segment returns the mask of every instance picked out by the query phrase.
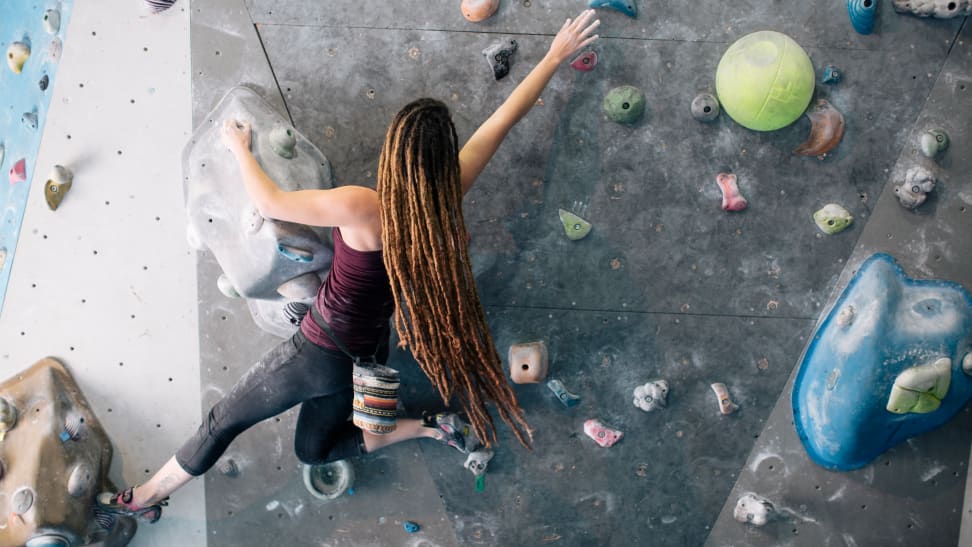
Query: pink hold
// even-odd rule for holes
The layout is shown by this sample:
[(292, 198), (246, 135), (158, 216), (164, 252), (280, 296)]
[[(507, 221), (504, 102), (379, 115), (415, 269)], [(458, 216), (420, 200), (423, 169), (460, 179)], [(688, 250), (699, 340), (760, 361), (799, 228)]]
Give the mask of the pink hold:
[(716, 180), (722, 192), (722, 209), (726, 211), (740, 211), (744, 209), (748, 206), (748, 202), (741, 194), (737, 185), (737, 178), (736, 174), (719, 173)]
[(21, 159), (15, 163), (15, 165), (10, 169), (9, 176), (10, 184), (13, 184), (26, 181), (26, 166), (25, 159)]
[(586, 51), (575, 58), (571, 63), (571, 67), (579, 71), (587, 72), (593, 70), (597, 63), (597, 54), (593, 51)]
[(623, 432), (611, 428), (596, 419), (590, 419), (584, 422), (584, 432), (598, 444), (603, 447), (610, 447), (623, 438)]

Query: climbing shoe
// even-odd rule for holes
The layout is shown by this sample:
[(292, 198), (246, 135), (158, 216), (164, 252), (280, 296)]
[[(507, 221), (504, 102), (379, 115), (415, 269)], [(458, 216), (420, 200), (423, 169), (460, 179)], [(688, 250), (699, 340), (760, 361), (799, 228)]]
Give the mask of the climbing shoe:
[(96, 512), (104, 516), (108, 515), (127, 516), (136, 517), (150, 523), (154, 523), (160, 519), (162, 512), (162, 507), (168, 505), (168, 498), (147, 507), (139, 507), (132, 503), (134, 486), (115, 494), (104, 492), (98, 495), (96, 499)]
[(470, 425), (457, 414), (444, 412), (436, 414), (423, 414), (423, 426), (435, 428), (442, 432), (442, 437), (440, 441), (455, 448), (465, 455), (480, 449), (482, 445), (473, 432)]

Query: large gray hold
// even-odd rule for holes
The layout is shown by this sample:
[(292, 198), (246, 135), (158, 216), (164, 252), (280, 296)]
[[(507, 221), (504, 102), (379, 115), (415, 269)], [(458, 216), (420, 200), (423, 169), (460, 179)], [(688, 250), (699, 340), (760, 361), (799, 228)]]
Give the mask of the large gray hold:
[[(315, 297), (320, 280), (330, 267), (333, 254), (329, 230), (259, 217), (241, 182), (237, 164), (222, 142), (220, 128), (224, 120), (232, 119), (251, 123), (253, 155), (267, 173), (283, 190), (324, 189), (333, 187), (329, 162), (319, 150), (296, 130), (290, 129), (289, 122), (252, 89), (238, 85), (228, 92), (194, 133), (183, 154), (184, 185), (189, 223), (188, 234), (190, 242), (198, 248), (209, 248), (224, 273), (223, 286), (247, 299), (254, 320), (261, 328), (278, 336), (287, 337), (297, 328), (284, 315), (286, 305), (292, 301), (310, 301)], [(287, 159), (276, 152), (269, 134), (278, 127), (289, 128), (296, 141), (294, 159)]]
[(931, 171), (921, 166), (914, 166), (906, 171), (904, 179), (900, 184), (894, 187), (894, 191), (901, 205), (906, 208), (915, 209), (925, 202), (927, 198), (927, 194), (935, 188), (936, 182), (936, 177)]
[(950, 18), (972, 15), (972, 0), (893, 0), (894, 10), (900, 13), (909, 13), (921, 17)]

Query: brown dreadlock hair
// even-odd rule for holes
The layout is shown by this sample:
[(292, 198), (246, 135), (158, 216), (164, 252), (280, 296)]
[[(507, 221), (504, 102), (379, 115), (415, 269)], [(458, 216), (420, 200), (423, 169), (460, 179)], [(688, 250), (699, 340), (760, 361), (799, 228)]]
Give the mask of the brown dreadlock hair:
[(512, 429), (520, 443), (529, 448), (532, 441), (532, 431), (504, 374), (500, 358), (495, 348), (477, 291), (468, 254), (468, 241), (462, 209), (458, 138), (448, 108), (440, 101), (426, 98), (417, 100), (403, 107), (390, 124), (378, 162), (377, 191), (380, 199), (384, 263), (398, 308), (395, 325), (402, 345), (410, 347), (414, 357), (446, 403), (455, 395), (465, 411), (476, 436), (490, 447), (496, 440), (495, 424), (485, 404), (494, 402), (501, 417)]

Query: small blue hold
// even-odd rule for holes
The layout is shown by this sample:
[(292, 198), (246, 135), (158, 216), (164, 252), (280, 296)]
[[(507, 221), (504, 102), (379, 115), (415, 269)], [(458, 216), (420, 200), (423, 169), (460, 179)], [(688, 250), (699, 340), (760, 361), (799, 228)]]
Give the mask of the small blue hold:
[(619, 11), (632, 18), (637, 18), (637, 5), (635, 4), (636, 0), (589, 0), (589, 8), (610, 8)]
[(828, 65), (824, 70), (821, 82), (825, 84), (835, 84), (839, 83), (842, 77), (842, 73), (838, 67), (832, 65)]
[(347, 493), (349, 496), (353, 496), (355, 493), (355, 491), (353, 487), (352, 488), (348, 488)]
[(873, 32), (875, 22), (878, 0), (846, 0), (846, 4), (851, 23), (855, 30), (862, 35), (867, 35)]
[(418, 532), (420, 529), (420, 525), (412, 521), (404, 521), (403, 526), (406, 532), (410, 533), (410, 534)]

